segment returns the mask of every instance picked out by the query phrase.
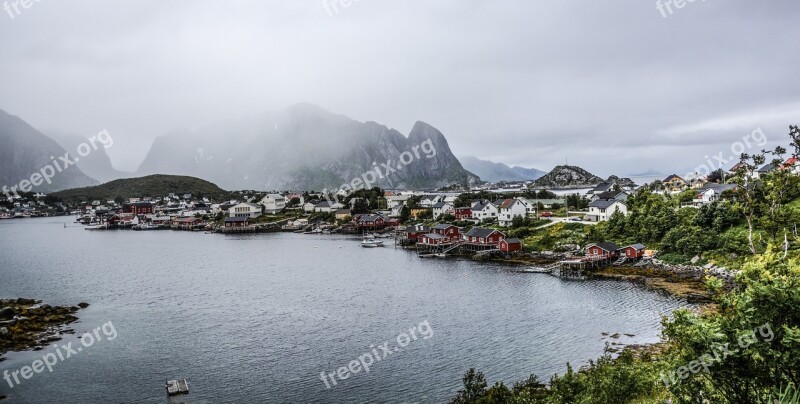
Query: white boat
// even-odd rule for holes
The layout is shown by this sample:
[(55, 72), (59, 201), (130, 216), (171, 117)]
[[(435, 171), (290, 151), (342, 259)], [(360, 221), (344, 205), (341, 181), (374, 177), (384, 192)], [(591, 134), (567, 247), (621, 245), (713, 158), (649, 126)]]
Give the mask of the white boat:
[(108, 224), (99, 224), (97, 225), (93, 225), (87, 226), (86, 225), (85, 230), (107, 230), (108, 228)]
[(361, 246), (367, 248), (383, 247), (384, 241), (380, 240), (377, 240), (373, 237), (365, 237), (361, 242)]

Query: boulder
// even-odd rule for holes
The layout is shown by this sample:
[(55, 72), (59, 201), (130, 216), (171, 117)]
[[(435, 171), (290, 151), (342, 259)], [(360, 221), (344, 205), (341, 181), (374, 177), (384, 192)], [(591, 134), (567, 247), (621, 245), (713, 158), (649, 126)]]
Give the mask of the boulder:
[(9, 319), (13, 318), (15, 314), (15, 310), (11, 307), (5, 307), (1, 309), (0, 310), (0, 319)]

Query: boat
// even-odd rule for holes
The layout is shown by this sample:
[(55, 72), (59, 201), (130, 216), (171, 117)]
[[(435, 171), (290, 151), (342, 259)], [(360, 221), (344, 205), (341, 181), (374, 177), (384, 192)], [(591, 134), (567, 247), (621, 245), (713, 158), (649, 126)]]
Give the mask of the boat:
[(108, 224), (99, 224), (97, 225), (93, 225), (87, 226), (83, 229), (88, 230), (107, 230), (108, 228)]
[(139, 224), (141, 225), (136, 225), (132, 226), (132, 229), (141, 231), (146, 230), (158, 230), (159, 226), (151, 224)]
[(166, 390), (168, 395), (171, 396), (182, 394), (189, 394), (188, 381), (185, 379), (178, 379), (176, 380), (167, 381), (165, 385)]
[(364, 237), (362, 241), (361, 242), (361, 246), (367, 248), (383, 247), (384, 241), (380, 240), (377, 240), (373, 237), (369, 236), (370, 237)]

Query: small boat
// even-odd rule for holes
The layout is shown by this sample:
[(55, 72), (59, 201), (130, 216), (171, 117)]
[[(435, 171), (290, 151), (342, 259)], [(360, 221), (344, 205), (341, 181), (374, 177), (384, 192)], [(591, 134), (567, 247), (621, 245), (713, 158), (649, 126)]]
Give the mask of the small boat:
[(361, 242), (361, 246), (367, 248), (383, 247), (384, 241), (380, 240), (377, 240), (373, 237), (365, 237)]
[(182, 394), (189, 394), (188, 381), (185, 379), (178, 379), (176, 380), (166, 381), (165, 387), (169, 396), (172, 396)]
[(87, 226), (86, 225), (85, 230), (107, 230), (108, 228), (108, 224), (99, 224), (97, 225), (93, 225)]

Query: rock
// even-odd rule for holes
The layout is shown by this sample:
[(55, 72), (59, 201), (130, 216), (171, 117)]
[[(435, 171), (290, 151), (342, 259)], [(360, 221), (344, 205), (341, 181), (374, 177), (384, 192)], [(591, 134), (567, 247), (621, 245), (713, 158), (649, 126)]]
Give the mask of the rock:
[(0, 337), (4, 337), (8, 335), (9, 335), (9, 330), (5, 327), (0, 327)]
[(689, 261), (693, 264), (696, 264), (700, 259), (700, 257), (696, 255), (697, 256), (695, 256)]
[(37, 300), (31, 299), (19, 298), (15, 302), (19, 305), (33, 305), (39, 302), (35, 301)]
[(5, 307), (1, 309), (0, 310), (0, 319), (9, 319), (13, 318), (15, 314), (15, 310), (11, 307)]
[(84, 302), (82, 302), (78, 304), (78, 307), (82, 308), (80, 309), (84, 309), (90, 306), (89, 305), (89, 304)]
[(620, 334), (618, 333), (616, 333), (612, 335), (611, 334), (610, 338), (618, 339), (620, 336)]

